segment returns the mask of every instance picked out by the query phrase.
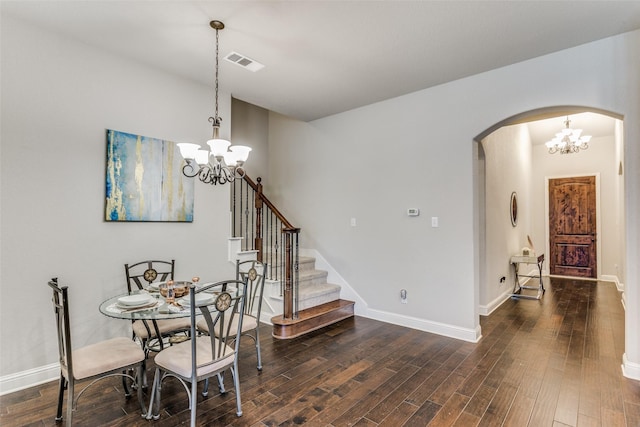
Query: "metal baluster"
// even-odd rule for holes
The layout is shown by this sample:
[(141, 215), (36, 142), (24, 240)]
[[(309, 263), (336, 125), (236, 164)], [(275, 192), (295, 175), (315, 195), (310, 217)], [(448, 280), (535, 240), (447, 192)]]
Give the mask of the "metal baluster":
[(231, 198), (232, 214), (232, 237), (238, 237), (236, 234), (236, 196), (237, 186), (242, 184), (235, 181), (232, 184)]
[(294, 305), (294, 311), (293, 316), (296, 320), (299, 314), (299, 238), (299, 229), (294, 236), (294, 255), (293, 259), (294, 265), (294, 281), (293, 285), (294, 299), (293, 301)]

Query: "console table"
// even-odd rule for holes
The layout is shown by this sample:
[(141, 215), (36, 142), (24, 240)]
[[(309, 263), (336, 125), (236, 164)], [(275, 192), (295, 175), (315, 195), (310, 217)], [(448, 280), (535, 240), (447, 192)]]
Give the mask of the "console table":
[[(510, 261), (514, 268), (514, 289), (511, 297), (516, 298), (533, 299), (540, 300), (545, 290), (543, 285), (542, 270), (544, 259), (544, 254), (537, 256), (532, 256), (516, 255), (511, 257)], [(537, 264), (538, 274), (533, 275), (520, 274), (519, 269), (520, 264)], [(538, 279), (538, 286), (527, 286), (520, 285), (519, 277), (524, 277)], [(522, 294), (522, 289), (537, 290), (537, 294), (533, 295)]]

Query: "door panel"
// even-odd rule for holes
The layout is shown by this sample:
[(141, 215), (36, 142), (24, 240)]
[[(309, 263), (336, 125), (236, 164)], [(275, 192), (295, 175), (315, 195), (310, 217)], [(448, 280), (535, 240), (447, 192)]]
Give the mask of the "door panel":
[(597, 278), (596, 239), (596, 199), (595, 176), (554, 179), (549, 180), (549, 225), (550, 247), (550, 274), (584, 277)]

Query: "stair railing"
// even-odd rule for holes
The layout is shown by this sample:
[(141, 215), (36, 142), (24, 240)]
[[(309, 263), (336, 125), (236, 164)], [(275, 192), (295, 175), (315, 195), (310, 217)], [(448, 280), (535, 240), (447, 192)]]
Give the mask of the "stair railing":
[(280, 282), (280, 294), (283, 298), (283, 319), (296, 319), (298, 315), (299, 298), (298, 293), (299, 275), (298, 271), (299, 261), (299, 239), (300, 229), (293, 226), (264, 194), (260, 176), (255, 182), (245, 174), (244, 179), (237, 179), (233, 182), (231, 194), (232, 218), (232, 231), (233, 237), (242, 237), (242, 251), (257, 251), (257, 261), (268, 263), (268, 270), (265, 274), (266, 279)]

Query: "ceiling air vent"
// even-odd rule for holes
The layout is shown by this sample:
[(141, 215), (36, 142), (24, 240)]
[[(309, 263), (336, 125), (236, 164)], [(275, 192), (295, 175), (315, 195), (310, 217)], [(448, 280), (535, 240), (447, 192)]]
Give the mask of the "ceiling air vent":
[(255, 72), (265, 67), (264, 65), (247, 57), (236, 52), (231, 52), (224, 58), (228, 61), (248, 70)]

